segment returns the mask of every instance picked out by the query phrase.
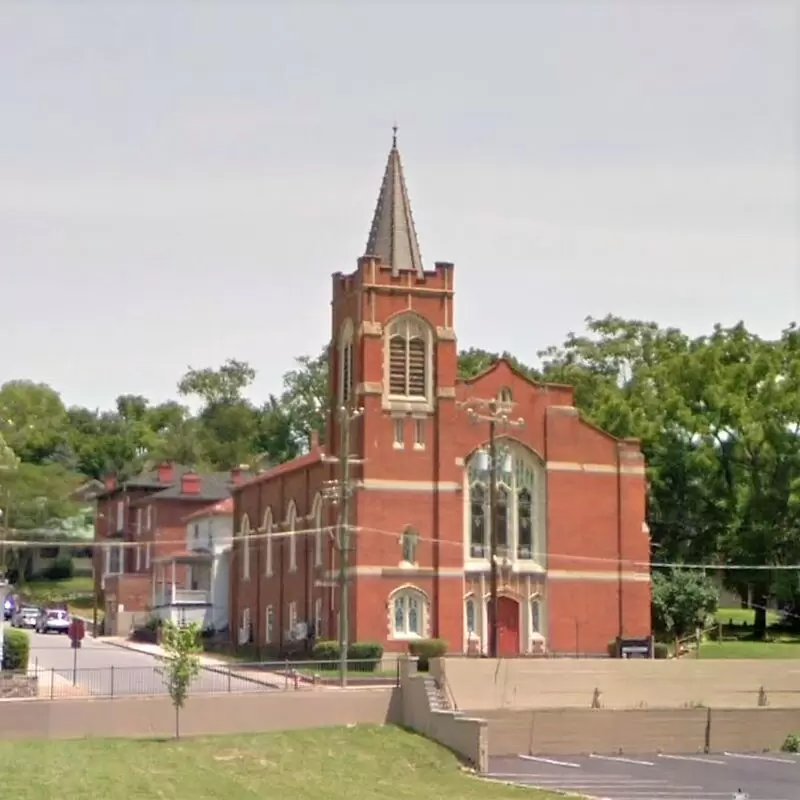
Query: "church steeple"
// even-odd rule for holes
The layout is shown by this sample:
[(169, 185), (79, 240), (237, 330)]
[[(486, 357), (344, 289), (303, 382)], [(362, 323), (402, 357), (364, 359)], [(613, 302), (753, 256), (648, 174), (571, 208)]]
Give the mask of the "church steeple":
[(392, 146), (389, 155), (368, 239), (365, 255), (378, 257), (384, 264), (391, 267), (392, 275), (396, 276), (404, 272), (412, 272), (423, 278), (423, 267), (400, 156), (397, 146), (397, 126), (394, 126)]

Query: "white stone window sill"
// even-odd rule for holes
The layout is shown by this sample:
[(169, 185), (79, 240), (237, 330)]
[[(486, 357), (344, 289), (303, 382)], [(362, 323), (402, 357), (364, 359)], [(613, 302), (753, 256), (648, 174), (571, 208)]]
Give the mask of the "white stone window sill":
[(390, 638), (396, 641), (409, 641), (420, 640), (424, 638), (421, 634), (415, 633), (399, 633), (393, 632)]
[(393, 449), (398, 450), (405, 450), (404, 445), (403, 443), (399, 443), (395, 441), (393, 444)]
[(426, 449), (424, 444), (414, 444), (413, 449), (416, 451), (423, 451)]

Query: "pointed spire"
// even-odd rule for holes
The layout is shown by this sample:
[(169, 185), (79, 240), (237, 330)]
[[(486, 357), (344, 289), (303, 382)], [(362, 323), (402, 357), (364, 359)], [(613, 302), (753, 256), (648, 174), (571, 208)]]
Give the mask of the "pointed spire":
[(393, 129), (393, 139), (371, 227), (366, 249), (366, 255), (378, 257), (385, 265), (390, 265), (395, 276), (403, 272), (415, 272), (420, 278), (424, 275), (422, 262), (400, 156), (397, 146), (397, 125)]

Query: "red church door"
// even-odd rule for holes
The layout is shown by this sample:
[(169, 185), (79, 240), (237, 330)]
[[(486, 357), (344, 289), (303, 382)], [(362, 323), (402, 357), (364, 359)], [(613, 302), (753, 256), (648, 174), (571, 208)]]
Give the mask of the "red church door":
[(498, 657), (506, 657), (519, 655), (520, 650), (519, 603), (511, 598), (503, 596), (498, 597), (497, 608), (498, 639), (497, 643)]

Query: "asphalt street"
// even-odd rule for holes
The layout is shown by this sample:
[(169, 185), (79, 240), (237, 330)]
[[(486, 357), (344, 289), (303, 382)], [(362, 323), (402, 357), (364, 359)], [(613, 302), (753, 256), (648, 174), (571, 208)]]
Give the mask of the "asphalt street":
[(738, 796), (745, 800), (796, 800), (800, 783), (800, 755), (779, 753), (734, 753), (708, 754), (697, 753), (684, 755), (581, 756), (527, 756), (491, 758), (489, 778), (557, 791), (564, 791), (605, 800), (732, 800)]
[[(76, 684), (93, 696), (144, 695), (162, 695), (167, 693), (159, 660), (153, 656), (109, 644), (87, 637), (77, 652), (77, 670), (73, 676), (74, 653), (68, 636), (55, 634), (41, 634), (30, 632), (31, 644), (29, 668), (38, 671), (40, 682), (47, 681), (47, 675), (51, 672), (71, 682), (75, 679)], [(191, 692), (257, 692), (272, 691), (271, 687), (231, 675), (224, 667), (210, 669), (205, 666), (192, 685)], [(63, 689), (64, 681), (53, 681), (53, 693), (56, 697)]]

